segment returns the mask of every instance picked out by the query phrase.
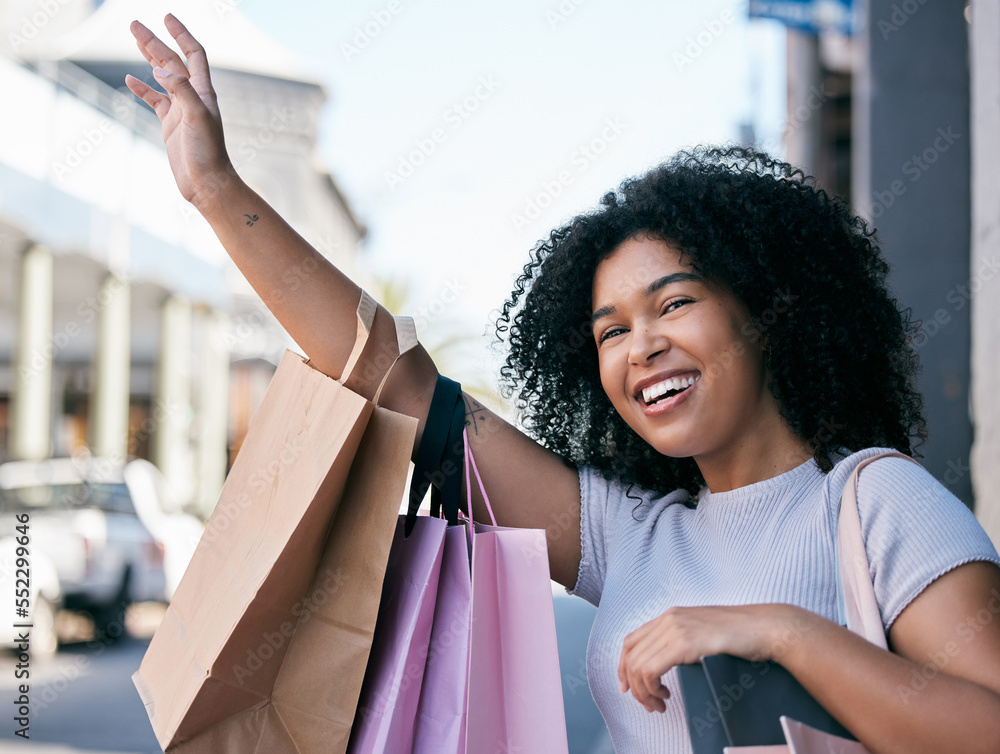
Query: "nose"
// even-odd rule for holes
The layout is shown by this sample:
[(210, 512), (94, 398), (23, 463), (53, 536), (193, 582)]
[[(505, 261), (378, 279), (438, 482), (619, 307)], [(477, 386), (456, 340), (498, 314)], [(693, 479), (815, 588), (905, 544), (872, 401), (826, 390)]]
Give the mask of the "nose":
[(636, 326), (632, 333), (629, 352), (629, 363), (636, 366), (644, 365), (651, 359), (669, 349), (671, 345), (670, 340), (651, 325)]

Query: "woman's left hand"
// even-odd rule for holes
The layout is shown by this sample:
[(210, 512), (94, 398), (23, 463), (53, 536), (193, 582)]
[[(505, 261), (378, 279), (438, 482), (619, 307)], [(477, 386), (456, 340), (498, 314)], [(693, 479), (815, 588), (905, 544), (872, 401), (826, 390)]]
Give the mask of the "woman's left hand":
[(779, 660), (784, 649), (803, 632), (809, 630), (811, 621), (821, 617), (801, 608), (783, 604), (738, 606), (674, 607), (626, 636), (619, 664), (620, 689), (623, 693), (630, 690), (647, 711), (665, 711), (669, 692), (661, 682), (661, 676), (674, 666), (699, 662), (701, 657), (719, 654), (729, 654), (753, 661)]

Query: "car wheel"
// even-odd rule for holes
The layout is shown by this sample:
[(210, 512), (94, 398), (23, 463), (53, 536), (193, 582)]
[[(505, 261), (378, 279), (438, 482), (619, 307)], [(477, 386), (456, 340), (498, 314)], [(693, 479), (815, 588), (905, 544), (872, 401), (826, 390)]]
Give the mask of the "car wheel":
[(48, 659), (55, 655), (58, 648), (58, 638), (56, 628), (56, 608), (50, 601), (39, 595), (32, 611), (31, 652), (32, 656), (36, 658)]
[(130, 603), (129, 590), (130, 573), (126, 569), (121, 586), (115, 599), (112, 603), (92, 612), (96, 639), (106, 644), (112, 644), (121, 639), (126, 633), (125, 618), (127, 609)]

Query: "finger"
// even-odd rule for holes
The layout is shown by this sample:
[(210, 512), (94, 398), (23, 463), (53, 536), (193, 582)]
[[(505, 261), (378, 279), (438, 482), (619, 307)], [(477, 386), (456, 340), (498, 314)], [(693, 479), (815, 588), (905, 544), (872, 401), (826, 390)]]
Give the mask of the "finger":
[(151, 64), (153, 63), (149, 54), (146, 50), (146, 43), (150, 37), (154, 36), (152, 32), (140, 22), (135, 19), (130, 25), (130, 31), (135, 39), (139, 50), (147, 61)]
[(196, 77), (204, 77), (207, 81), (210, 77), (210, 73), (206, 53), (203, 47), (180, 21), (172, 14), (167, 14), (164, 21), (166, 27), (178, 44), (187, 61), (187, 66), (192, 79)]
[(620, 688), (623, 693), (628, 690), (628, 680), (627, 676), (628, 662), (630, 649), (628, 645), (628, 635), (624, 639), (622, 649), (620, 653), (618, 667), (618, 675), (620, 684)]
[(636, 668), (635, 676), (632, 680), (633, 692), (637, 688), (642, 692), (647, 700), (654, 701), (657, 707), (661, 704), (659, 700), (670, 698), (670, 691), (662, 684), (661, 677), (671, 666), (670, 659), (667, 655), (668, 647), (656, 643), (650, 642), (637, 648), (632, 652), (632, 667)]
[(216, 93), (211, 82), (210, 68), (204, 48), (193, 36), (183, 24), (172, 14), (168, 14), (165, 18), (164, 22), (168, 30), (177, 42), (186, 58), (191, 86), (198, 94), (209, 110), (215, 116), (219, 115)]
[(185, 107), (193, 108), (190, 112), (196, 111), (200, 108), (204, 109), (205, 105), (191, 85), (187, 77), (171, 73), (159, 67), (154, 67), (153, 72), (156, 81), (164, 87), (172, 101), (183, 103)]
[(626, 636), (623, 641), (623, 645), (626, 650), (630, 650), (639, 644), (646, 637), (652, 632), (655, 632), (658, 628), (658, 621), (654, 620), (641, 625)]
[(638, 674), (638, 681), (636, 685), (640, 685), (648, 697), (658, 699), (670, 699), (670, 694), (669, 690), (662, 682), (662, 676), (666, 673), (668, 669), (663, 669), (661, 664), (655, 658), (637, 666), (642, 669)]
[(646, 674), (641, 668), (635, 668), (630, 675), (630, 684), (631, 692), (636, 699), (647, 708), (652, 708), (656, 700), (650, 692), (646, 678)]
[(626, 651), (623, 650), (622, 654), (621, 654), (618, 667), (619, 686), (621, 694), (629, 691), (629, 686), (626, 669)]
[(136, 20), (130, 26), (130, 30), (135, 38), (140, 51), (151, 65), (161, 67), (172, 73), (187, 76), (188, 70), (178, 54), (163, 42), (145, 26)]
[(668, 700), (671, 696), (669, 689), (662, 682), (662, 676), (654, 676), (647, 685), (650, 695), (662, 700)]
[(623, 658), (620, 662), (620, 687), (623, 692), (630, 691), (633, 696), (648, 712), (652, 712), (655, 704), (660, 703), (648, 691), (641, 667), (637, 664), (635, 649), (623, 654)]
[(669, 697), (669, 693), (661, 681), (662, 675), (668, 671), (671, 666), (669, 658), (665, 656), (667, 651), (667, 647), (647, 647), (641, 652), (637, 652), (633, 659), (633, 665), (637, 670), (642, 687), (649, 695), (659, 697), (666, 693), (665, 698)]
[(647, 693), (642, 680), (640, 677), (636, 677), (635, 682), (632, 686), (631, 692), (635, 699), (645, 708), (647, 712), (653, 712), (660, 708), (663, 703), (661, 700)]
[(631, 685), (629, 679), (629, 667), (634, 664), (633, 659), (636, 655), (637, 647), (640, 646), (646, 632), (642, 630), (646, 627), (645, 625), (627, 635), (623, 641), (623, 648), (619, 658), (618, 672), (620, 684), (620, 689), (622, 693), (628, 691)]
[(633, 687), (631, 682), (629, 669), (639, 667), (636, 658), (641, 657), (646, 651), (651, 624), (647, 623), (627, 635), (623, 641), (623, 648), (619, 662), (619, 672), (620, 688), (623, 693)]
[(649, 711), (655, 711), (664, 712), (666, 708), (664, 699), (659, 692), (659, 689), (663, 688), (658, 679), (654, 676), (651, 678), (648, 674), (640, 673), (636, 678), (632, 688), (633, 695)]
[(170, 105), (170, 99), (165, 95), (155, 90), (140, 80), (128, 74), (125, 79), (126, 86), (137, 96), (153, 109), (161, 121), (165, 117)]

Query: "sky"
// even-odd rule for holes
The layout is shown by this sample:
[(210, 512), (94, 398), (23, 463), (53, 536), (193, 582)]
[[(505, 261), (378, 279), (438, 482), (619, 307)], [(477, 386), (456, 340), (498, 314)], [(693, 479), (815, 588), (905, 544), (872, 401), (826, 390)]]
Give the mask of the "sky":
[(494, 370), (498, 358), (486, 348), (489, 324), (537, 241), (580, 212), (587, 211), (626, 177), (642, 173), (685, 146), (739, 140), (742, 124), (752, 123), (758, 142), (778, 151), (784, 107), (784, 30), (775, 22), (747, 19), (745, 5), (724, 0), (685, 3), (680, 0), (515, 0), (490, 4), (442, 0), (379, 0), (375, 2), (334, 2), (239, 0), (237, 8), (274, 38), (306, 59), (330, 96), (320, 127), (319, 159), (333, 175), (368, 233), (360, 251), (366, 264), (380, 275), (410, 281), (413, 293), (410, 309), (423, 339), (436, 328), (464, 328), (478, 344), (467, 354), (465, 368)]

